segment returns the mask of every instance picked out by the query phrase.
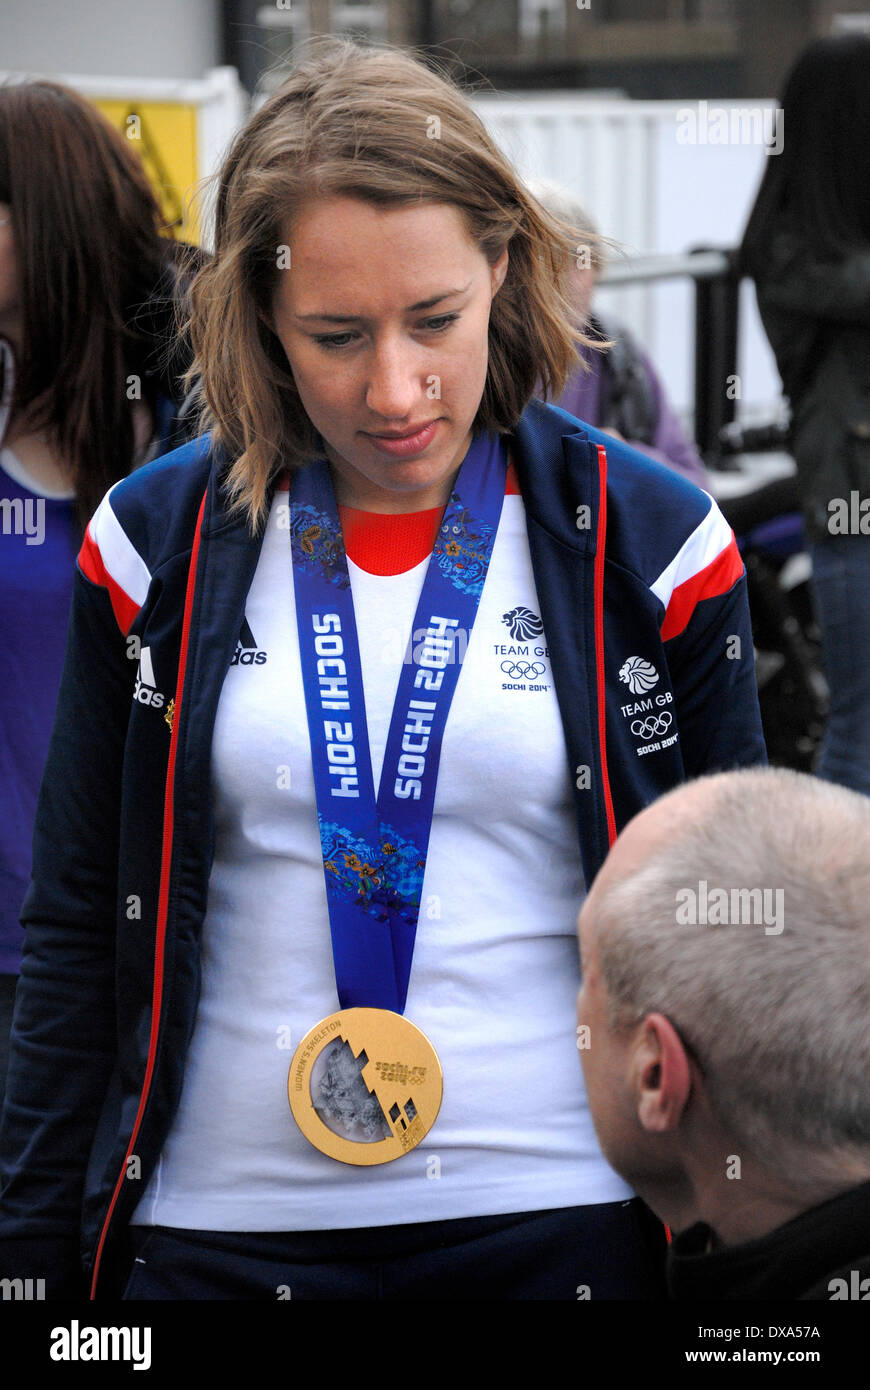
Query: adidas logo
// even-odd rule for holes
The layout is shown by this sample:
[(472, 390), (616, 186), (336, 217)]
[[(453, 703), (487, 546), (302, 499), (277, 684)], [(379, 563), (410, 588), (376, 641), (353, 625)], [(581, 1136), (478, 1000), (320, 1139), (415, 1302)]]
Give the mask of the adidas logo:
[(139, 661), (133, 699), (141, 704), (150, 706), (154, 708), (162, 708), (164, 701), (164, 694), (155, 688), (156, 685), (152, 659), (149, 647), (142, 647), (140, 653)]
[(243, 665), (263, 665), (267, 660), (267, 651), (258, 650), (256, 642), (246, 618), (243, 617), (236, 650), (230, 662), (230, 666)]

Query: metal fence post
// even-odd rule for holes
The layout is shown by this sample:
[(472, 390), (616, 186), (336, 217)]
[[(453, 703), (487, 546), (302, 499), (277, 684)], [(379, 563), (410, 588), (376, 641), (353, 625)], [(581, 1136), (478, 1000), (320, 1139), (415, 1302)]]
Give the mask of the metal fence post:
[[(695, 278), (695, 327), (694, 434), (699, 449), (705, 458), (717, 453), (720, 430), (735, 419), (739, 387), (737, 376), (739, 293), (739, 279), (736, 273), (734, 252), (726, 250), (727, 268), (717, 276)], [(692, 247), (689, 255), (703, 254), (720, 248)]]

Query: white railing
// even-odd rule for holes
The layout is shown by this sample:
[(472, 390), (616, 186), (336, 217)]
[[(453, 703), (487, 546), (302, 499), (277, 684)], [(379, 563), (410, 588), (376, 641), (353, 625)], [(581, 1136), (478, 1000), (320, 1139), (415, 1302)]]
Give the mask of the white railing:
[[(773, 134), (775, 105), (772, 101), (730, 102), (643, 101), (560, 92), (500, 95), (476, 94), (472, 102), (484, 124), (524, 177), (542, 177), (560, 182), (581, 200), (604, 234), (615, 239), (628, 255), (681, 254), (696, 245), (731, 247), (738, 245), (767, 159), (759, 135)], [(599, 303), (629, 325), (648, 347), (679, 411), (690, 413), (693, 393), (693, 302), (690, 284), (670, 284), (601, 288)], [(780, 381), (756, 310), (753, 287), (748, 282), (742, 289), (739, 365), (742, 412), (763, 414), (780, 395)]]

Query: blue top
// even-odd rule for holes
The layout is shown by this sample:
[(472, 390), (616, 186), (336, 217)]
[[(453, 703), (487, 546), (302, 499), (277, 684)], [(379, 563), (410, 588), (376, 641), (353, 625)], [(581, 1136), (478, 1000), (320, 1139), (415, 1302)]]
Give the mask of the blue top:
[[(23, 943), (19, 913), (30, 878), (33, 829), (36, 803), (52, 731), (63, 665), (77, 553), (83, 539), (75, 517), (75, 496), (44, 496), (27, 485), (28, 473), (11, 449), (0, 449), (0, 717), (0, 974), (18, 974)], [(154, 405), (154, 434), (148, 456), (167, 450), (176, 430), (177, 404), (161, 394)]]
[(0, 973), (18, 973), (24, 934), (18, 916), (30, 878), (32, 836), (37, 796), (49, 744), (63, 664), (77, 550), (80, 544), (73, 499), (55, 499), (39, 495), (15, 479), (7, 468), (20, 477), (24, 471), (7, 449), (0, 451), (0, 681)]

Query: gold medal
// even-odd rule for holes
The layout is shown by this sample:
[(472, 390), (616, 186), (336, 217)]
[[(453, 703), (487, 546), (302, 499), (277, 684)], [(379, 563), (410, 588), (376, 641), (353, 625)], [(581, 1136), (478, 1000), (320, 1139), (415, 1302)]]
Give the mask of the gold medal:
[(443, 1087), (441, 1067), (434, 1047), (418, 1027), (391, 1010), (357, 1007), (330, 1014), (308, 1032), (294, 1053), (287, 1082), (291, 1111), (304, 1136), (325, 1155), (345, 1163), (367, 1166), (390, 1162), (417, 1146), (435, 1123), (441, 1104)]

